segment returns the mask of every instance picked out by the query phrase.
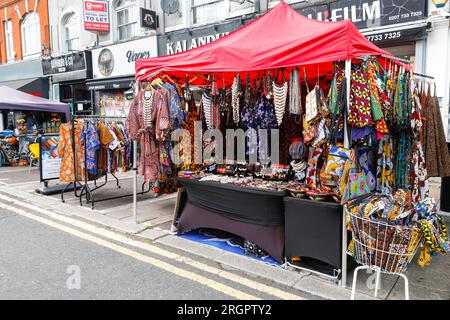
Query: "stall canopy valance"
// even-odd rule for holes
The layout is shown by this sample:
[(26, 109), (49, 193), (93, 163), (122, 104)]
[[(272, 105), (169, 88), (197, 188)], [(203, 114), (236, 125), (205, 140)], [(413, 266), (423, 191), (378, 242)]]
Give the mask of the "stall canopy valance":
[(184, 52), (172, 55), (146, 59), (139, 59), (136, 64), (136, 79), (146, 79), (160, 71), (174, 76), (183, 77), (188, 74), (193, 76), (197, 73), (214, 73), (218, 81), (222, 80), (221, 76), (227, 77), (227, 73), (236, 73), (303, 66), (309, 66), (305, 69), (310, 72), (325, 74), (332, 70), (332, 62), (342, 60), (358, 58), (367, 55), (389, 55), (389, 53), (379, 48), (364, 37), (350, 20), (335, 22), (323, 22), (310, 19), (299, 14), (287, 4), (283, 2), (278, 5), (257, 19), (237, 30), (215, 41), (200, 47)]
[(66, 120), (70, 120), (70, 106), (66, 104), (49, 100), (31, 95), (5, 86), (0, 86), (0, 109), (32, 111), (49, 112), (61, 113), (65, 114)]

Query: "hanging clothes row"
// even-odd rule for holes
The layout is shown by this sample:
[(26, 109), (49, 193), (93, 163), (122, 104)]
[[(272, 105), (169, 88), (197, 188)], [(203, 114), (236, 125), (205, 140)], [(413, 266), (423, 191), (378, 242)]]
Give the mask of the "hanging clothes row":
[(140, 154), (138, 164), (138, 173), (144, 177), (145, 181), (155, 183), (155, 192), (162, 190), (169, 192), (174, 189), (175, 183), (174, 177), (175, 171), (171, 158), (171, 150), (170, 131), (179, 128), (185, 125), (186, 114), (183, 107), (185, 104), (181, 89), (178, 85), (168, 83), (158, 78), (138, 93), (132, 103), (127, 120), (130, 136), (134, 140), (139, 141), (140, 149)]
[(58, 146), (58, 152), (62, 159), (60, 171), (60, 182), (79, 182), (86, 179), (91, 180), (95, 180), (108, 173), (125, 172), (132, 169), (132, 142), (124, 121), (121, 121), (96, 118), (97, 119), (75, 119), (71, 122), (65, 123), (60, 126), (60, 142)]

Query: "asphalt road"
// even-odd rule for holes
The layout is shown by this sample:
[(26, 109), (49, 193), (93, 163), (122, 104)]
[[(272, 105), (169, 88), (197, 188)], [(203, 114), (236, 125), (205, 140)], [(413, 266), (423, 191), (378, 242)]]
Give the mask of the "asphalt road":
[[(94, 234), (89, 234), (70, 225), (64, 227), (80, 233), (77, 237), (66, 230), (36, 220), (29, 216), (0, 208), (0, 299), (180, 299), (240, 299), (251, 298), (274, 299), (271, 295), (203, 271), (195, 270), (189, 266), (157, 255), (120, 244), (124, 249), (125, 254), (118, 249), (119, 244)], [(149, 257), (150, 263), (137, 259), (135, 255)], [(102, 240), (105, 245), (99, 245), (89, 237)], [(188, 273), (194, 273), (202, 278), (197, 279)], [(47, 217), (40, 217), (51, 222)]]

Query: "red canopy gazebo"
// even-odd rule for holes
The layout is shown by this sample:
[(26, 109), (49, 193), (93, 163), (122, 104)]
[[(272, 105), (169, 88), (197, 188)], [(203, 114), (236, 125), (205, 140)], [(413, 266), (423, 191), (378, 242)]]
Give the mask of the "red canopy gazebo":
[[(191, 50), (172, 55), (146, 59), (141, 59), (136, 62), (136, 79), (149, 79), (161, 72), (174, 76), (181, 77), (188, 75), (191, 79), (197, 73), (214, 73), (218, 81), (223, 81), (230, 83), (235, 73), (249, 73), (256, 76), (259, 71), (300, 66), (304, 66), (309, 76), (323, 75), (332, 72), (333, 62), (358, 58), (368, 55), (391, 55), (379, 48), (364, 37), (350, 20), (335, 22), (324, 22), (310, 19), (299, 14), (287, 4), (283, 2), (278, 5), (255, 20), (239, 29), (213, 42)], [(193, 84), (200, 84), (203, 80), (199, 80)]]

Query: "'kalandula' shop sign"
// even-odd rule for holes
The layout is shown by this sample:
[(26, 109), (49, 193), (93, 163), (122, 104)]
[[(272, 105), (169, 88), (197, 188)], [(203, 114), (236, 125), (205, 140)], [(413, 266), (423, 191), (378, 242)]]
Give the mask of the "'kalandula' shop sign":
[(373, 28), (388, 25), (413, 21), (423, 19), (427, 17), (427, 1), (423, 0), (337, 0), (329, 3), (329, 5), (323, 4), (315, 6), (308, 6), (297, 9), (298, 12), (313, 19), (324, 20), (329, 19), (332, 21), (339, 21), (347, 19), (351, 19), (354, 24), (360, 29)]
[(225, 23), (212, 25), (202, 28), (190, 30), (177, 31), (169, 33), (163, 36), (158, 36), (158, 50), (160, 55), (169, 55), (189, 50), (206, 44), (214, 41), (241, 27), (246, 22), (241, 22), (239, 19)]

